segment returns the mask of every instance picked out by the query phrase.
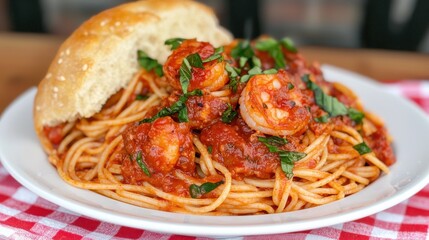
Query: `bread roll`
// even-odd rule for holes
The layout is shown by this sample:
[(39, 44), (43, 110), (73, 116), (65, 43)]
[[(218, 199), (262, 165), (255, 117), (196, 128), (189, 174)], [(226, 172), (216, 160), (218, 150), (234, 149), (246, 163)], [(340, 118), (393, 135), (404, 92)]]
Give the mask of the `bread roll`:
[(34, 122), (36, 131), (44, 144), (47, 140), (43, 135), (43, 126), (51, 126), (81, 118), (88, 118), (100, 111), (104, 103), (115, 93), (126, 85), (140, 68), (137, 61), (137, 50), (141, 49), (161, 63), (165, 61), (170, 52), (169, 47), (163, 44), (166, 39), (178, 37), (187, 38), (196, 38), (202, 41), (207, 41), (216, 46), (224, 45), (231, 41), (231, 35), (225, 30), (219, 26), (217, 18), (211, 9), (194, 1), (182, 0), (149, 0), (129, 3), (107, 10), (91, 18), (82, 25), (63, 43), (55, 57), (44, 79), (39, 84), (34, 106)]

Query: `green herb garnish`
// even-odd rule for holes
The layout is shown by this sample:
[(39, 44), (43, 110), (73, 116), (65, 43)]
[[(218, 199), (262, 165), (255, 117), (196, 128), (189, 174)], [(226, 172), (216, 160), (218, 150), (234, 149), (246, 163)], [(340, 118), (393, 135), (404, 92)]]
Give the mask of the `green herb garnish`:
[(236, 59), (240, 57), (244, 57), (248, 59), (252, 58), (254, 56), (254, 52), (250, 45), (250, 41), (248, 40), (244, 40), (242, 41), (241, 41), (233, 48), (231, 52), (231, 56)]
[(353, 148), (357, 151), (358, 151), (359, 154), (362, 155), (372, 152), (371, 148), (364, 142), (358, 144), (353, 146)]
[(302, 81), (306, 84), (309, 89), (313, 91), (316, 104), (328, 113), (329, 117), (334, 117), (344, 115), (348, 115), (352, 120), (358, 124), (362, 122), (364, 115), (363, 113), (353, 108), (348, 108), (336, 98), (328, 95), (315, 83), (310, 80), (308, 73), (302, 77)]
[(294, 87), (295, 86), (291, 83), (287, 83), (289, 84), (287, 86), (288, 90), (292, 90)]
[(209, 62), (215, 60), (222, 61), (223, 59), (222, 54), (224, 50), (224, 47), (220, 46), (222, 47), (215, 48), (214, 54), (207, 58), (208, 59), (203, 60), (204, 63)]
[(270, 136), (268, 137), (258, 137), (258, 141), (269, 144), (274, 145), (280, 145), (280, 146), (285, 144), (289, 142), (285, 139), (277, 136)]
[(187, 93), (189, 84), (192, 77), (192, 67), (203, 68), (203, 63), (199, 54), (197, 53), (196, 53), (188, 55), (186, 58), (183, 59), (181, 66), (179, 70), (180, 79), (179, 79), (182, 89), (183, 93), (185, 94)]
[(354, 122), (358, 124), (362, 123), (363, 118), (365, 117), (364, 113), (358, 110), (353, 108), (349, 108), (348, 111), (348, 115)]
[(166, 45), (171, 45), (171, 50), (175, 50), (176, 49), (181, 45), (184, 40), (187, 40), (183, 38), (172, 38), (167, 40), (163, 43)]
[(230, 104), (228, 104), (228, 108), (224, 111), (221, 117), (222, 122), (227, 123), (231, 123), (232, 120), (236, 117), (238, 113), (234, 110)]
[(155, 115), (153, 117), (144, 119), (139, 122), (139, 124), (144, 123), (149, 123), (161, 117), (169, 116), (179, 112), (179, 121), (186, 122), (188, 118), (187, 115), (187, 110), (183, 110), (181, 109), (186, 109), (186, 102), (190, 96), (202, 96), (202, 91), (198, 89), (196, 89), (191, 92), (184, 94), (180, 96), (178, 101), (174, 102), (170, 107), (166, 107), (162, 109)]
[(258, 137), (258, 141), (262, 142), (269, 150), (269, 151), (273, 153), (277, 153), (280, 159), (281, 163), (281, 167), (287, 178), (289, 179), (293, 177), (293, 170), (294, 162), (295, 162), (305, 157), (306, 155), (305, 153), (290, 151), (281, 150), (277, 147), (285, 145), (287, 142), (287, 140), (280, 137), (272, 136), (270, 137)]
[(225, 69), (227, 72), (230, 80), (228, 86), (229, 84), (229, 88), (235, 93), (237, 91), (238, 83), (238, 79), (240, 71), (240, 69), (233, 67), (227, 63), (225, 66)]
[(150, 177), (151, 175), (149, 170), (145, 164), (142, 160), (142, 155), (141, 151), (138, 151), (136, 157), (136, 161), (142, 170), (146, 175)]
[(144, 95), (138, 94), (137, 96), (136, 94), (135, 100), (145, 100), (149, 98), (149, 96), (148, 95)]
[(244, 41), (240, 41), (231, 51), (231, 55), (234, 59), (238, 59), (240, 68), (242, 68), (247, 64), (245, 63), (249, 63), (250, 68), (254, 67), (256, 66), (261, 67), (261, 62), (259, 58), (255, 56), (255, 54), (250, 44), (250, 40), (242, 40)]
[(281, 38), (280, 42), (287, 50), (293, 53), (296, 53), (297, 52), (297, 48), (296, 48), (294, 43), (292, 39), (288, 37), (286, 37), (282, 39)]
[(329, 118), (329, 116), (330, 115), (326, 114), (324, 115), (323, 115), (319, 117), (314, 118), (315, 122), (321, 123), (325, 123), (328, 122)]
[(268, 52), (268, 53), (274, 60), (276, 69), (283, 68), (286, 66), (286, 61), (282, 51), (281, 46), (279, 42), (272, 38), (267, 38), (269, 39), (264, 39), (259, 41), (255, 44), (255, 48), (261, 51), (263, 51)]
[(203, 195), (212, 191), (222, 184), (224, 183), (224, 181), (220, 181), (215, 183), (209, 182), (204, 183), (201, 185), (191, 184), (189, 188), (190, 194), (192, 198), (199, 198)]
[(162, 65), (158, 63), (159, 62), (155, 59), (149, 57), (144, 51), (140, 50), (138, 50), (137, 53), (137, 59), (139, 63), (139, 65), (148, 71), (152, 71), (153, 70), (159, 77), (163, 76), (163, 72)]
[(240, 81), (240, 82), (244, 83), (248, 81), (249, 79), (255, 75), (262, 74), (273, 74), (277, 73), (277, 70), (275, 69), (269, 69), (262, 71), (262, 69), (260, 67), (256, 66), (254, 67), (248, 71), (248, 74), (241, 76)]
[(207, 149), (207, 150), (211, 155), (212, 152), (212, 148), (213, 150), (212, 146), (208, 146)]

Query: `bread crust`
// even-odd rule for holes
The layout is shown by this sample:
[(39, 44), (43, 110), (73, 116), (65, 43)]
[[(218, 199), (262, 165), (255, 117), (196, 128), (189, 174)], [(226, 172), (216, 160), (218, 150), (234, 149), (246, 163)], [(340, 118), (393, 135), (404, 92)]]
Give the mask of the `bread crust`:
[(52, 149), (43, 132), (43, 126), (52, 126), (82, 118), (87, 118), (99, 112), (108, 98), (122, 88), (126, 86), (139, 69), (137, 61), (137, 49), (143, 50), (163, 64), (169, 54), (170, 50), (163, 44), (166, 39), (175, 37), (194, 38), (203, 41), (208, 41), (217, 46), (229, 43), (232, 39), (230, 33), (219, 26), (217, 18), (211, 9), (194, 1), (184, 0), (148, 0), (123, 4), (95, 15), (83, 24), (62, 44), (52, 62), (44, 79), (40, 82), (34, 103), (34, 123), (36, 132), (41, 140), (45, 150)]

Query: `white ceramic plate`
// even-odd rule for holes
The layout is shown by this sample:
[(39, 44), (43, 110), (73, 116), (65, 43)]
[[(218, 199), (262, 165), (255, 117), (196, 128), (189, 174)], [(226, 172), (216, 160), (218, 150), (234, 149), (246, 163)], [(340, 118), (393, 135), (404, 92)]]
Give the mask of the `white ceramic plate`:
[(33, 130), (32, 106), (36, 88), (30, 89), (17, 99), (4, 113), (0, 122), (0, 158), (4, 166), (15, 179), (32, 191), (44, 198), (63, 207), (81, 214), (112, 223), (159, 232), (188, 235), (209, 236), (231, 236), (282, 233), (323, 227), (364, 217), (386, 209), (410, 197), (429, 183), (429, 147), (427, 141), (429, 134), (429, 121), (426, 115), (412, 103), (382, 90), (380, 85), (362, 76), (330, 66), (324, 66), (323, 70), (327, 79), (341, 82), (351, 87), (361, 98), (365, 106), (385, 119), (387, 126), (395, 140), (394, 144), (398, 162), (391, 167), (391, 174), (383, 176), (363, 190), (342, 200), (315, 208), (288, 213), (252, 216), (232, 216), (220, 217), (187, 215), (144, 209), (110, 199), (92, 192), (72, 187), (62, 181), (48, 161)]

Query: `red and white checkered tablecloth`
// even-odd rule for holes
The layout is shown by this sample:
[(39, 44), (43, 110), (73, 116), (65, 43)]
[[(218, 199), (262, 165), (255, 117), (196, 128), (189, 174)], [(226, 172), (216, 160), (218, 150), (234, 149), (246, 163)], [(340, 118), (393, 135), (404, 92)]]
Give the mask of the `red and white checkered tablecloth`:
[[(198, 237), (187, 237), (175, 235), (166, 235), (122, 226), (100, 221), (74, 213), (47, 201), (39, 197), (21, 185), (8, 174), (8, 173), (0, 163), (0, 238), (15, 239), (155, 239), (206, 239)], [(414, 239), (429, 239), (429, 185), (409, 199), (391, 208), (379, 213), (354, 221), (323, 228), (293, 233), (262, 236), (242, 237), (246, 240), (273, 239)], [(402, 81), (385, 84), (388, 90), (404, 96), (412, 100), (429, 114), (429, 81)]]

